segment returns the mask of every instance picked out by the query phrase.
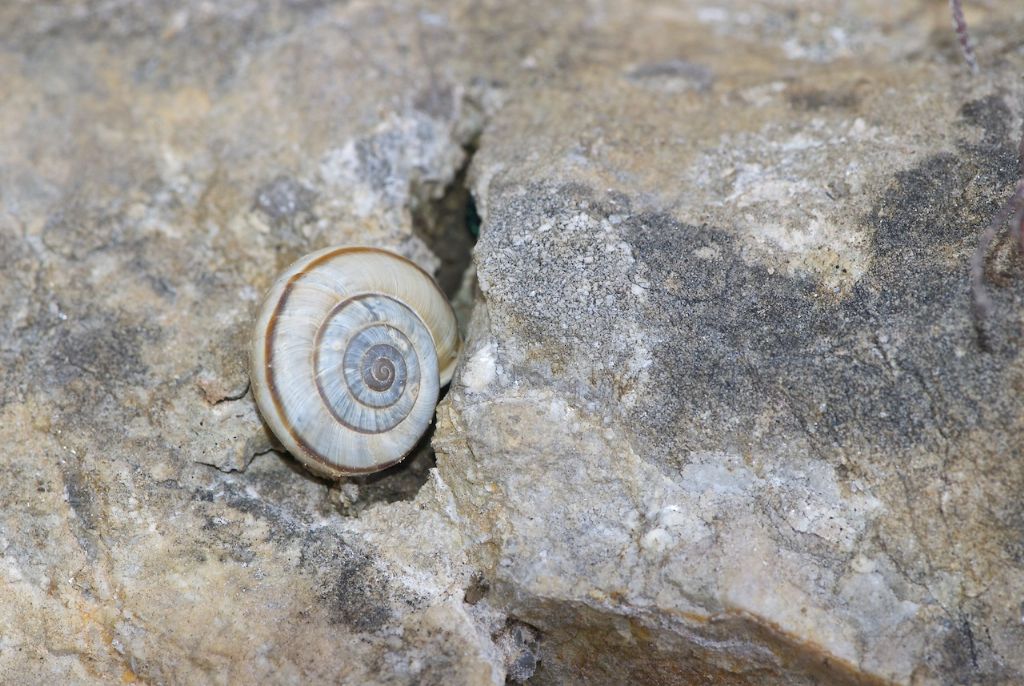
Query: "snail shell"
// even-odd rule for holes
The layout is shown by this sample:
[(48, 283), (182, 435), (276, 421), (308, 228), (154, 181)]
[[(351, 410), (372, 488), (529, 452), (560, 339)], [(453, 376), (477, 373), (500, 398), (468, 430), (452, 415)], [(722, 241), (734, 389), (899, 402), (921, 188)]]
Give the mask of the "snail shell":
[(276, 280), (259, 312), (250, 350), (251, 377), (255, 400), (264, 419), (283, 445), (311, 471), (330, 478), (381, 470), (398, 462), (410, 452), (432, 421), (440, 387), (451, 380), (460, 344), (456, 320), (449, 302), (432, 277), (409, 260), (385, 250), (368, 247), (335, 247), (316, 252), (299, 259)]

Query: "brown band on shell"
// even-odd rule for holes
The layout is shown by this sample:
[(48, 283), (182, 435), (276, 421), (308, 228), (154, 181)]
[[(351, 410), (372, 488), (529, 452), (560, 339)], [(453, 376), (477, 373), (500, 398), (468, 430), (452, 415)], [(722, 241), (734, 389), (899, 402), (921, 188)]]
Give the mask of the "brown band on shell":
[(283, 291), (269, 320), (264, 346), (264, 361), (268, 387), (270, 397), (287, 431), (295, 442), (313, 462), (323, 465), (324, 471), (335, 474), (339, 472), (356, 474), (380, 471), (401, 462), (405, 455), (399, 455), (395, 460), (368, 467), (359, 467), (339, 466), (317, 451), (304, 440), (286, 420), (287, 416), (274, 378), (272, 361), (273, 351), (272, 345), (280, 315), (296, 283), (313, 269), (339, 255), (347, 253), (376, 253), (399, 259), (422, 273), (440, 294), (444, 296), (443, 292), (430, 275), (418, 265), (403, 256), (379, 248), (358, 246), (354, 247), (349, 246), (336, 249), (319, 256), (290, 278)]

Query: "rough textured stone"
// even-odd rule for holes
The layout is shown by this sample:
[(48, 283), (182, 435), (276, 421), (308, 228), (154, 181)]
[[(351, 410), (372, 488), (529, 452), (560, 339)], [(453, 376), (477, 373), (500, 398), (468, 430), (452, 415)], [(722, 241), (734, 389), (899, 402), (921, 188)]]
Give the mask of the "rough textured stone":
[[(979, 231), (1014, 186), (1024, 98), (1018, 44), (1024, 21), (1010, 2), (968, 7), (982, 72), (972, 78), (960, 59), (944, 6), (859, 0), (812, 8), (800, 2), (431, 2), (10, 3), (0, 8), (0, 206), (0, 430), (5, 478), (0, 481), (0, 675), (15, 683), (619, 683), (1014, 683), (1024, 680), (1024, 362), (1020, 356), (1024, 274), (1006, 235), (993, 247), (985, 274), (997, 308), (979, 332), (969, 314), (967, 266)], [(435, 271), (467, 319), (466, 352), (438, 416), (433, 446), (386, 473), (330, 484), (309, 476), (267, 436), (248, 392), (245, 345), (257, 301), (278, 270), (306, 251), (345, 241), (390, 246)], [(462, 278), (472, 204), (483, 221), (472, 273)]]
[[(486, 229), (476, 251), (482, 301), (464, 372), (447, 409), (456, 439), (439, 441), (441, 473), (492, 539), (479, 564), (491, 567), (505, 609), (541, 629), (540, 680), (555, 683), (584, 678), (612, 683), (628, 668), (644, 683), (877, 682), (1014, 682), (1022, 676), (1020, 519), (1022, 468), (1020, 267), (1005, 243), (994, 255), (992, 281), (1001, 309), (985, 326), (986, 351), (970, 319), (965, 270), (979, 230), (1015, 182), (1021, 89), (991, 60), (982, 79), (969, 80), (944, 42), (891, 44), (881, 53), (804, 52), (793, 37), (780, 46), (792, 61), (766, 60), (766, 37), (731, 35), (728, 55), (713, 49), (729, 13), (706, 10), (707, 36), (694, 35), (701, 24), (679, 14), (676, 54), (658, 44), (669, 18), (656, 8), (630, 15), (623, 43), (638, 38), (630, 69), (617, 61), (573, 63), (502, 110), (486, 128), (473, 169)], [(866, 46), (883, 42), (867, 11), (858, 26), (844, 8), (825, 35)], [(611, 18), (592, 42), (609, 47), (619, 25)], [(986, 33), (980, 44), (999, 53), (1000, 36)]]

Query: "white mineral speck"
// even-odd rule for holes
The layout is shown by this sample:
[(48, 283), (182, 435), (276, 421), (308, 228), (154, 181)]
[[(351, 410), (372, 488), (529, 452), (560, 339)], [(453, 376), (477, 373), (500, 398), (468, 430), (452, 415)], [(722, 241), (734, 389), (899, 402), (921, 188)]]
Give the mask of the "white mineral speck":
[(671, 545), (673, 541), (673, 537), (669, 532), (661, 528), (654, 528), (645, 534), (640, 541), (641, 547), (646, 551), (654, 553), (659, 553), (663, 551)]
[(469, 360), (462, 378), (466, 391), (470, 393), (481, 393), (495, 380), (496, 372), (495, 345), (490, 343), (477, 350)]

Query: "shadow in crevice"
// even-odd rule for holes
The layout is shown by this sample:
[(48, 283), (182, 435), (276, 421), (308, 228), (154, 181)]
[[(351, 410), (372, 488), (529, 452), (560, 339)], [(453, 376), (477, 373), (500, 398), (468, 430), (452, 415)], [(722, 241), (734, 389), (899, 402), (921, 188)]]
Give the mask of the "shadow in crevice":
[(427, 480), (429, 471), (436, 463), (434, 452), (430, 444), (434, 429), (433, 423), (426, 433), (421, 438), (405, 460), (387, 469), (364, 475), (357, 475), (343, 478), (329, 487), (329, 501), (338, 511), (348, 516), (356, 516), (365, 509), (376, 504), (412, 500)]
[(472, 250), (479, 232), (480, 219), (476, 212), (475, 204), (466, 182), (468, 171), (476, 148), (471, 145), (465, 148), (465, 160), (452, 182), (441, 197), (418, 207), (413, 215), (413, 228), (415, 233), (442, 262), (435, 277), (449, 299), (454, 299), (462, 286), (466, 272), (471, 266)]
[[(436, 278), (448, 298), (452, 300), (462, 327), (471, 313), (472, 297), (465, 292), (475, 281), (469, 276), (472, 269), (472, 250), (479, 232), (480, 220), (465, 179), (476, 148), (467, 145), (464, 163), (440, 198), (420, 205), (413, 213), (413, 224), (415, 232), (441, 261)], [(435, 428), (433, 422), (406, 459), (394, 466), (376, 473), (344, 478), (330, 487), (330, 501), (344, 514), (355, 515), (373, 504), (412, 500), (428, 478), (429, 470), (437, 464), (431, 444)], [(439, 400), (447, 393), (447, 387), (441, 389)]]

